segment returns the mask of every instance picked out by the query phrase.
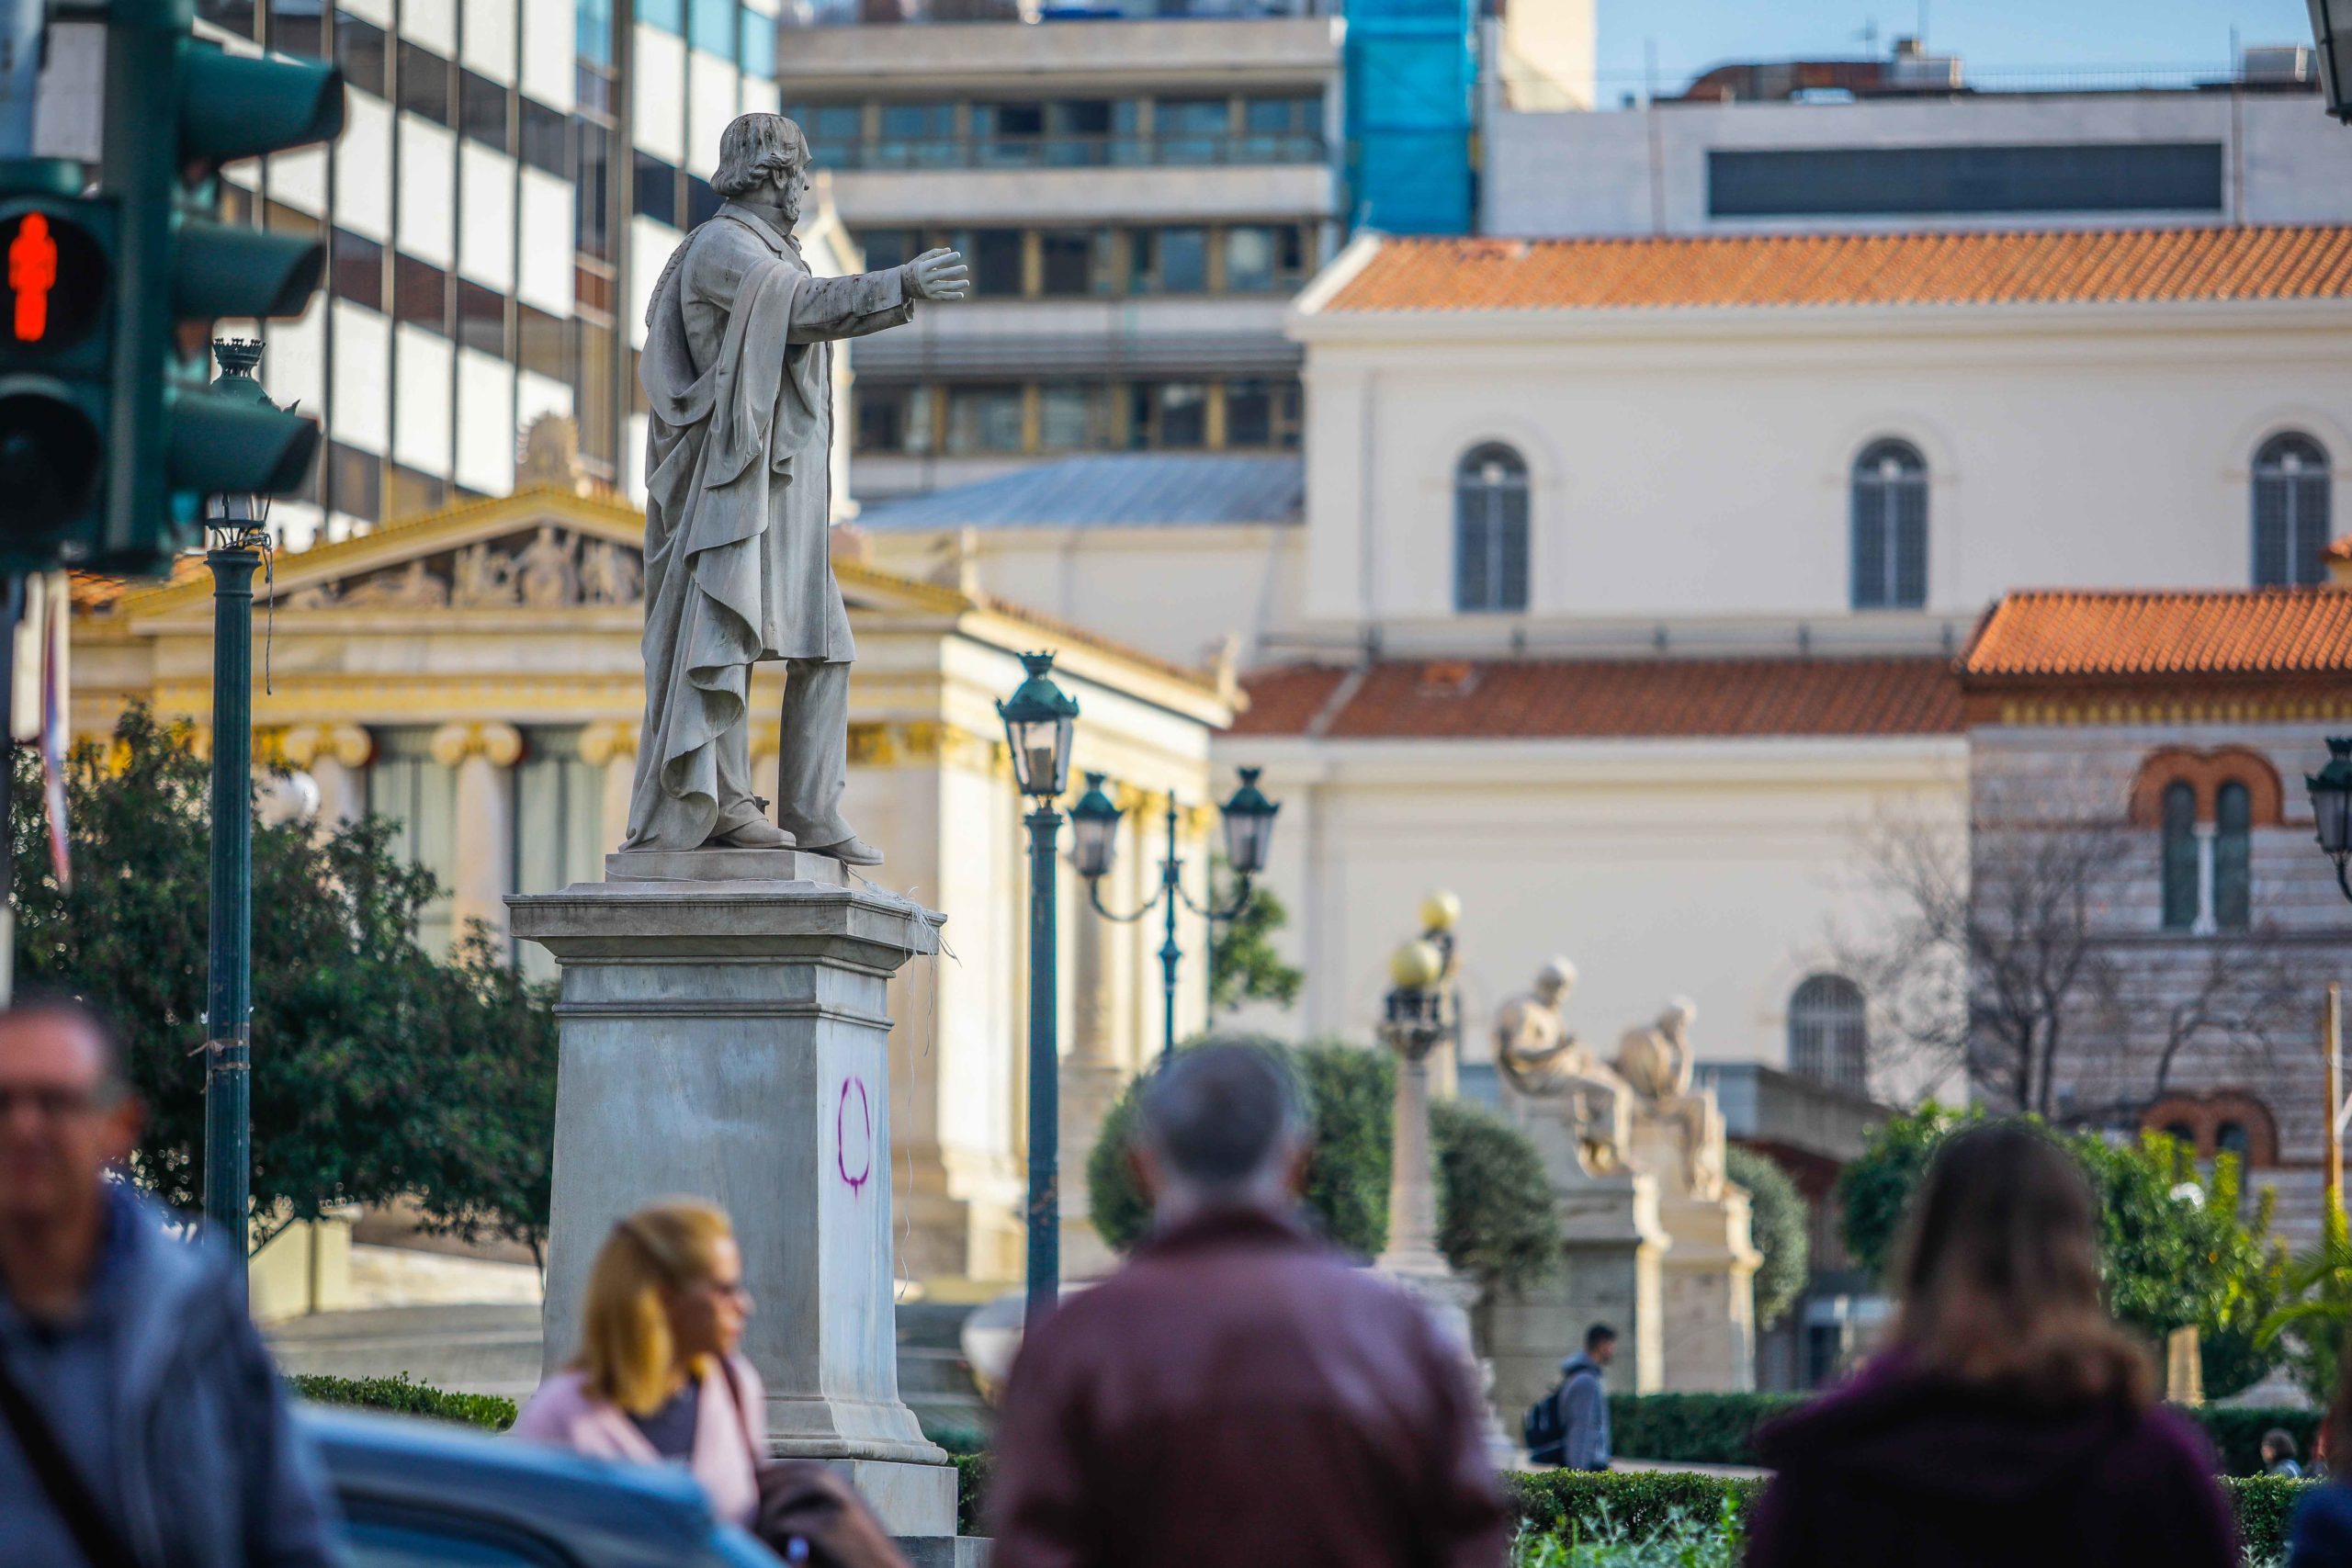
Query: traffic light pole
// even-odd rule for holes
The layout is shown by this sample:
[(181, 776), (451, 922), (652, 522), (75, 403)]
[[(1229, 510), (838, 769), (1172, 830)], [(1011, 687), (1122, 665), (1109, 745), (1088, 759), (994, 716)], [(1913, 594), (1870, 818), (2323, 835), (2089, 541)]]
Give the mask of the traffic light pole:
[[(251, 991), (250, 985), (252, 878), (251, 856), (252, 645), (253, 580), (262, 559), (253, 534), (243, 530), (206, 554), (216, 584), (210, 802), (211, 824), (203, 1191), (206, 1224), (242, 1258), (246, 1251), (250, 1194)], [(235, 1271), (242, 1291), (245, 1271)]]

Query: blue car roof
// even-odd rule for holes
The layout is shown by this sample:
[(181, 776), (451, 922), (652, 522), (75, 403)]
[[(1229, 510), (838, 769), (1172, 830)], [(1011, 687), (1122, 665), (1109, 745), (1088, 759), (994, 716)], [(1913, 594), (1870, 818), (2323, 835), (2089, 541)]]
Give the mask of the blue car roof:
[(346, 1509), (360, 1500), (512, 1522), (566, 1540), (590, 1560), (623, 1563), (636, 1561), (688, 1562), (704, 1560), (714, 1545), (715, 1523), (704, 1493), (684, 1470), (670, 1466), (627, 1465), (594, 1460), (544, 1445), (498, 1438), (426, 1418), (359, 1415), (304, 1405), (300, 1418), (315, 1443)]

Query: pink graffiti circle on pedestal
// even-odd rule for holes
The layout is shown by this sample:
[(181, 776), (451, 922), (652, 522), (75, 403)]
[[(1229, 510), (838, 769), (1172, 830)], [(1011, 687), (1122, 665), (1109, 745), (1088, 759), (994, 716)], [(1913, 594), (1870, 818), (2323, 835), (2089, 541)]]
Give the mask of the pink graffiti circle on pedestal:
[[(874, 1136), (872, 1113), (865, 1088), (858, 1078), (844, 1079), (837, 1106), (836, 1127), (837, 1165), (842, 1179), (854, 1190), (861, 1193), (873, 1170)], [(854, 1135), (851, 1132), (848, 1118), (854, 1097), (858, 1117)], [(853, 1153), (853, 1135), (856, 1145)]]

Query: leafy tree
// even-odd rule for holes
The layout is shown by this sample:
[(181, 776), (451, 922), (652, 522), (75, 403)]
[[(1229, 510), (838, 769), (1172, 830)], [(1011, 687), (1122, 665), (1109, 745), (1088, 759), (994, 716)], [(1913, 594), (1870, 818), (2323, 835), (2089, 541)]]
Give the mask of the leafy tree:
[[(1213, 935), (1210, 950), (1210, 998), (1212, 1010), (1232, 1011), (1247, 1001), (1266, 1001), (1285, 1009), (1294, 1004), (1305, 982), (1303, 971), (1283, 962), (1269, 939), (1288, 925), (1287, 908), (1271, 889), (1259, 886), (1241, 912)], [(1216, 867), (1214, 892), (1219, 908), (1231, 897), (1221, 860)]]
[(1842, 1212), (1841, 1229), (1848, 1248), (1858, 1264), (1875, 1277), (1890, 1275), (1901, 1226), (1911, 1198), (1942, 1139), (1958, 1126), (1982, 1120), (1981, 1111), (1959, 1112), (1930, 1100), (1909, 1114), (1894, 1117), (1871, 1134), (1863, 1153), (1842, 1169), (1837, 1188)]
[(1779, 1322), (1804, 1290), (1809, 1270), (1809, 1241), (1806, 1206), (1789, 1174), (1768, 1156), (1735, 1144), (1725, 1148), (1725, 1175), (1750, 1195), (1751, 1235), (1762, 1259), (1753, 1279), (1754, 1306), (1757, 1326), (1767, 1329)]
[(1560, 1223), (1555, 1196), (1535, 1146), (1514, 1127), (1485, 1108), (1453, 1099), (1433, 1102), (1430, 1111), (1440, 1220), (1439, 1248), (1458, 1271), (1477, 1282), (1483, 1294), (1490, 1295), (1498, 1288), (1522, 1289), (1543, 1280), (1561, 1256)]
[[(2143, 1134), (2136, 1142), (2114, 1144), (2092, 1134), (2052, 1134), (2085, 1170), (2098, 1203), (2101, 1265), (2111, 1312), (2152, 1342), (2184, 1325), (2199, 1329), (2201, 1369), (2208, 1395), (2220, 1398), (2256, 1382), (2278, 1359), (2260, 1332), (2280, 1299), (2286, 1270), (2281, 1248), (2268, 1235), (2273, 1201), (2267, 1191), (2245, 1217), (2238, 1163), (2232, 1156), (2218, 1157), (2210, 1175), (2201, 1176), (2188, 1150), (2163, 1134)], [(1891, 1266), (1902, 1214), (1941, 1140), (1959, 1128), (1983, 1121), (1982, 1112), (1957, 1113), (1931, 1104), (1883, 1125), (1839, 1179), (1848, 1245), (1862, 1266), (1883, 1275)]]
[[(435, 891), (431, 875), (394, 856), (390, 824), (374, 818), (317, 836), (308, 823), (254, 824), (252, 1172), (256, 1214), (279, 1224), (343, 1205), (414, 1196), (429, 1224), (469, 1236), (503, 1235), (537, 1247), (546, 1229), (556, 1037), (548, 994), (522, 981), (477, 930), (445, 964), (418, 945), (417, 915)], [(50, 872), (44, 803), (20, 757), (12, 818), (17, 972), (23, 984), (75, 993), (104, 1010), (125, 1032), (132, 1080), (148, 1111), (133, 1173), (165, 1203), (186, 1210), (200, 1203), (209, 882), (208, 767), (189, 750), (187, 731), (133, 707), (107, 744), (77, 748), (66, 777), (74, 882), (62, 888)]]
[[(1432, 1107), (1432, 1142), (1437, 1170), (1440, 1247), (1453, 1266), (1486, 1290), (1522, 1287), (1543, 1278), (1558, 1258), (1557, 1224), (1549, 1184), (1535, 1149), (1517, 1130), (1484, 1111), (1454, 1101)], [(1193, 1043), (1250, 1043), (1282, 1055), (1298, 1077), (1315, 1127), (1304, 1204), (1333, 1244), (1360, 1257), (1376, 1254), (1386, 1245), (1395, 1067), (1388, 1054), (1331, 1042), (1291, 1046), (1262, 1037), (1226, 1035)], [(1125, 1251), (1145, 1234), (1151, 1215), (1126, 1160), (1140, 1078), (1114, 1102), (1088, 1160), (1090, 1210), (1097, 1233), (1114, 1249)]]
[[(2337, 1384), (2342, 1350), (2352, 1329), (2352, 1244), (2340, 1195), (2330, 1190), (2325, 1199), (2319, 1243), (2296, 1258), (2278, 1279), (2278, 1301), (2262, 1320), (2256, 1332), (2259, 1344), (2285, 1351), (2301, 1386), (2323, 1407), (2333, 1399)], [(2287, 1344), (2280, 1343), (2282, 1334), (2291, 1337)]]

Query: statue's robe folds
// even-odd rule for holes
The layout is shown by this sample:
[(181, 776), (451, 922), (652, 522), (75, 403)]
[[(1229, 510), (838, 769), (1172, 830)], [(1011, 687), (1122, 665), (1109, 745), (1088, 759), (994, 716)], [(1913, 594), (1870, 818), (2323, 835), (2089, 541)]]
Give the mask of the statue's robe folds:
[(639, 371), (648, 405), (644, 657), (648, 696), (624, 849), (690, 850), (763, 816), (749, 786), (749, 667), (759, 660), (786, 660), (790, 671), (778, 819), (813, 848), (850, 836), (836, 809), (845, 772), (846, 673), (855, 649), (829, 555), (830, 343), (908, 321), (914, 307), (903, 269), (829, 279), (812, 277), (789, 235), (732, 202), (685, 238), (655, 288)]

